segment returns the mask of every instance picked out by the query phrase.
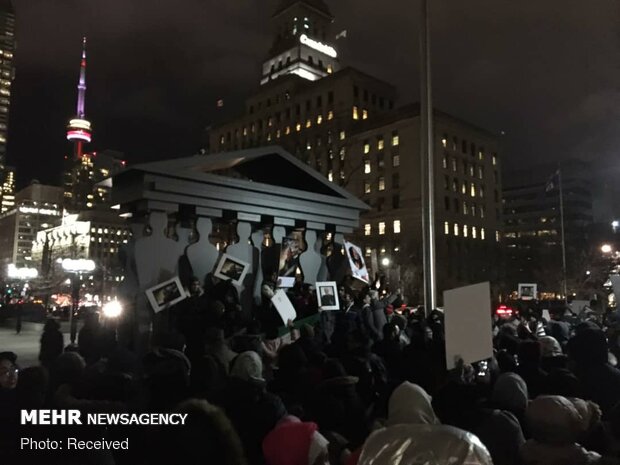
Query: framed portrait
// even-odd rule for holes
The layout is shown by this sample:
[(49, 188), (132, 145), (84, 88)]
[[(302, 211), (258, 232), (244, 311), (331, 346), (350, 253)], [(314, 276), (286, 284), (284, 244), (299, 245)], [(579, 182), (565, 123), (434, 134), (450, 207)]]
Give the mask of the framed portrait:
[(241, 286), (246, 275), (250, 268), (250, 264), (227, 254), (224, 254), (221, 258), (213, 275), (225, 281), (230, 280), (234, 285)]
[(280, 253), (278, 267), (278, 277), (283, 278), (290, 277), (294, 278), (299, 266), (299, 258), (303, 250), (301, 240), (293, 236), (287, 236), (282, 239), (282, 243), (280, 247)]
[(178, 276), (163, 282), (145, 291), (147, 297), (155, 313), (157, 313), (183, 300), (187, 297), (186, 291), (181, 284), (179, 277)]
[(364, 282), (365, 283), (369, 283), (369, 275), (364, 259), (363, 253), (361, 249), (357, 246), (349, 242), (344, 241), (345, 252), (349, 261), (350, 266), (353, 277)]
[(522, 300), (533, 300), (537, 298), (537, 284), (527, 283), (519, 283), (518, 286), (518, 298)]
[(317, 298), (318, 306), (322, 308), (322, 310), (339, 310), (339, 302), (337, 286), (336, 282), (317, 282), (316, 285)]

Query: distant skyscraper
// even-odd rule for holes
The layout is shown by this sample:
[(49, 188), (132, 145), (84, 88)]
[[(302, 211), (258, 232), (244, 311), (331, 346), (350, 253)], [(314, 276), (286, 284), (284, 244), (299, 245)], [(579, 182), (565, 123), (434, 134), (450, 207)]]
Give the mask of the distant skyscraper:
[(2, 213), (14, 205), (14, 169), (6, 167), (6, 151), (8, 135), (8, 123), (11, 93), (11, 87), (15, 72), (13, 61), (16, 44), (15, 43), (15, 16), (13, 7), (10, 0), (0, 0), (0, 193), (2, 208)]

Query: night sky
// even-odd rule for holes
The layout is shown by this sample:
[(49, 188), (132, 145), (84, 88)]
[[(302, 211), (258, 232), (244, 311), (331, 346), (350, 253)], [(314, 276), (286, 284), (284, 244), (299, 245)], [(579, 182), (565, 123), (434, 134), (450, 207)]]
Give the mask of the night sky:
[[(258, 87), (260, 65), (271, 43), (270, 16), (279, 0), (13, 0), (17, 17), (16, 77), (13, 90), (7, 163), (17, 166), (20, 187), (34, 177), (49, 184), (59, 181), (62, 157), (71, 151), (64, 134), (66, 122), (75, 112), (81, 36), (88, 35), (88, 83), (86, 112), (95, 129), (91, 150), (113, 149), (123, 151), (128, 163), (196, 154), (203, 142), (203, 129), (218, 118), (239, 113), (244, 99)], [(573, 156), (615, 164), (620, 143), (620, 1), (545, 0), (525, 3), (506, 0), (432, 0), (433, 79), (435, 104), (443, 110), (498, 133), (505, 131), (502, 141), (505, 164), (514, 167), (533, 160), (556, 160)], [(396, 84), (403, 104), (418, 99), (418, 6), (409, 0), (326, 0), (335, 16), (334, 33), (347, 28), (348, 38), (336, 42), (343, 62)], [(217, 111), (216, 100), (225, 99), (225, 110)]]

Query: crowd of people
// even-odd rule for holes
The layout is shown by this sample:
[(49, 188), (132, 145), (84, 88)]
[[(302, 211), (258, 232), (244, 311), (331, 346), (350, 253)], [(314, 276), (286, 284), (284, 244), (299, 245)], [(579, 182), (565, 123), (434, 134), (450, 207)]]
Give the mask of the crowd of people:
[[(241, 311), (234, 288), (220, 283), (203, 290), (196, 279), (189, 284), (190, 297), (168, 311), (166, 328), (154, 334), (151, 350), (141, 357), (126, 348), (92, 316), (80, 331), (77, 346), (66, 346), (56, 321), (47, 321), (41, 340), (40, 365), (19, 369), (19, 360), (9, 347), (0, 347), (0, 391), (0, 463), (131, 465), (354, 465), (423, 464), (540, 465), (620, 464), (620, 370), (616, 368), (618, 340), (615, 313), (602, 320), (598, 314), (586, 321), (568, 322), (563, 308), (552, 312), (549, 322), (534, 311), (494, 320), (494, 358), (470, 365), (460, 362), (454, 370), (446, 371), (443, 312), (403, 311), (402, 296), (365, 289), (355, 291), (345, 284), (338, 287), (339, 311), (322, 311), (310, 286), (299, 283), (288, 293), (304, 324), (280, 321), (269, 297), (277, 287), (277, 277), (269, 275), (262, 286), (263, 301), (250, 316)], [(26, 427), (19, 424), (19, 409), (78, 409), (83, 412), (188, 412), (188, 421), (184, 426)], [(19, 451), (18, 439), (25, 435), (36, 438), (64, 438), (71, 435), (83, 438), (129, 439), (128, 450), (74, 451), (70, 455), (57, 450)]]

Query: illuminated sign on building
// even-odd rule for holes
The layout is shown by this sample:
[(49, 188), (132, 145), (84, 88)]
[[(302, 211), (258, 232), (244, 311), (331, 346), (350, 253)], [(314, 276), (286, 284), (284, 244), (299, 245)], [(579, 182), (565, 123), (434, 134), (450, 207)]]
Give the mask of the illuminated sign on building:
[(20, 206), (19, 209), (20, 213), (39, 214), (43, 215), (60, 216), (61, 212), (57, 210), (41, 208), (29, 207), (24, 206)]
[(310, 47), (329, 56), (333, 58), (337, 58), (337, 53), (335, 49), (330, 46), (314, 40), (310, 38), (305, 34), (300, 35), (300, 41), (301, 43)]
[(38, 273), (37, 269), (33, 268), (18, 268), (13, 264), (8, 264), (7, 270), (9, 278), (16, 279), (32, 279), (37, 277)]

